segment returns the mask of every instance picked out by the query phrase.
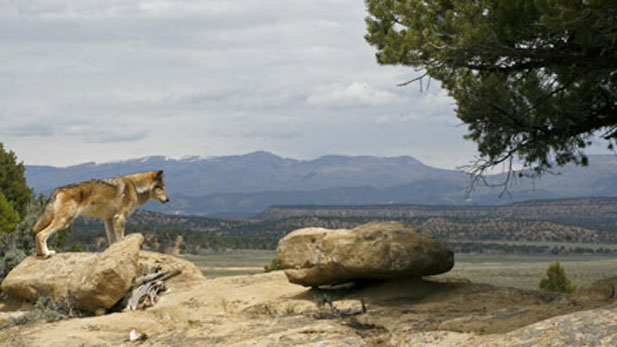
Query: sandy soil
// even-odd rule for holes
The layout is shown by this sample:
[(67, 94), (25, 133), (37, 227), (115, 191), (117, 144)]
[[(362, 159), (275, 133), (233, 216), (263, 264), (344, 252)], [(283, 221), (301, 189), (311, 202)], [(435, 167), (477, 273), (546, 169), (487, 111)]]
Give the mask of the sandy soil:
[(203, 271), (204, 270), (216, 270), (235, 271), (263, 271), (263, 266), (261, 267), (247, 266), (200, 266), (199, 269)]
[[(247, 345), (268, 346), (316, 345), (339, 346), (385, 345), (394, 341), (410, 341), (407, 336), (437, 331), (444, 332), (455, 341), (485, 335), (506, 333), (550, 317), (606, 305), (608, 301), (595, 298), (584, 299), (570, 295), (555, 296), (517, 289), (470, 283), (464, 280), (416, 279), (367, 284), (358, 288), (334, 292), (312, 289), (288, 283), (282, 271), (265, 274), (225, 277), (190, 283), (173, 283), (155, 306), (144, 311), (114, 313), (98, 317), (76, 318), (55, 322), (13, 327), (0, 330), (0, 344), (10, 346), (131, 346), (135, 345), (158, 346), (243, 346)], [(128, 342), (129, 332), (134, 329), (148, 337), (144, 342)], [(340, 312), (360, 309), (362, 299), (366, 304), (366, 313), (350, 316), (341, 316)], [(30, 307), (5, 304), (5, 316)], [(327, 305), (318, 306), (325, 300), (332, 300), (334, 311)]]

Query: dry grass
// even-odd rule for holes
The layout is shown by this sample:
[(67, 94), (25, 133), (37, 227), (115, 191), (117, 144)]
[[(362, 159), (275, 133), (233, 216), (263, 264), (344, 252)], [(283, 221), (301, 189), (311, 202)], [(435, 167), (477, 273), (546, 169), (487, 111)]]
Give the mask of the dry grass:
[[(585, 285), (601, 279), (617, 276), (617, 257), (611, 256), (585, 255), (552, 256), (542, 255), (502, 255), (480, 254), (456, 254), (455, 259), (455, 266), (453, 270), (438, 277), (451, 278), (465, 278), (473, 282), (515, 287), (525, 289), (538, 289), (539, 281), (543, 278), (550, 263), (559, 261), (565, 269), (567, 275), (579, 288)], [(203, 256), (185, 256), (185, 259), (193, 262), (200, 267), (208, 278), (262, 273), (264, 264), (269, 264), (276, 255), (276, 251), (268, 250), (232, 250), (226, 253)]]
[(264, 272), (263, 268), (265, 264), (270, 264), (272, 260), (276, 255), (275, 250), (230, 250), (223, 253), (202, 256), (200, 255), (188, 255), (183, 258), (196, 264), (202, 271), (207, 278), (212, 278), (228, 276), (247, 275), (255, 274)]
[(559, 261), (565, 270), (567, 275), (579, 288), (583, 286), (602, 279), (617, 276), (617, 257), (611, 256), (597, 256), (593, 255), (581, 256), (544, 256), (500, 255), (468, 255), (464, 254), (456, 256), (454, 269), (447, 273), (439, 276), (445, 278), (465, 278), (473, 282), (515, 287), (525, 289), (537, 289), (541, 278), (545, 277), (547, 268), (552, 262)]

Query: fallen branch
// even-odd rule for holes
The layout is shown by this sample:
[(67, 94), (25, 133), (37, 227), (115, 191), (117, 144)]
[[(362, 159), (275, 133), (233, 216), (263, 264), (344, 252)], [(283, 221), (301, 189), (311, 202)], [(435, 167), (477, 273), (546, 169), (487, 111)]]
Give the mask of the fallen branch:
[(181, 270), (177, 269), (172, 269), (172, 270), (164, 272), (158, 272), (145, 275), (144, 275), (139, 278), (135, 280), (132, 287), (135, 288), (140, 286), (144, 284), (145, 283), (153, 281), (158, 280), (164, 281), (181, 273)]
[(138, 307), (142, 309), (153, 306), (156, 302), (157, 295), (166, 289), (164, 281), (181, 273), (180, 269), (174, 269), (166, 272), (158, 272), (142, 276), (134, 282), (131, 290), (127, 294), (124, 299), (125, 306), (131, 310), (136, 310)]

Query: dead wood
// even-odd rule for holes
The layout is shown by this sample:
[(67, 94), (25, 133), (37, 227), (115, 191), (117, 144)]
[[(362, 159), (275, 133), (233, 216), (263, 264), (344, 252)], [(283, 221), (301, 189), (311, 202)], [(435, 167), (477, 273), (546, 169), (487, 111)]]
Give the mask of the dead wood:
[(164, 281), (180, 274), (181, 270), (177, 269), (173, 269), (165, 272), (156, 272), (142, 276), (134, 281), (132, 288), (127, 294), (124, 299), (124, 306), (131, 310), (135, 310), (138, 308), (142, 308), (142, 309), (153, 306), (156, 302), (159, 293), (165, 290), (165, 285)]

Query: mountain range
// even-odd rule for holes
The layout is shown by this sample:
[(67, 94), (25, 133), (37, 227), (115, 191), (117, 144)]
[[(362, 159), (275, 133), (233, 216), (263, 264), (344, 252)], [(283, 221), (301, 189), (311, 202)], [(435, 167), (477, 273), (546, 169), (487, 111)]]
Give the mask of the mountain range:
[[(526, 200), (577, 197), (617, 197), (617, 155), (591, 155), (588, 168), (568, 165), (559, 169), (560, 175), (548, 174), (536, 180), (522, 179), (516, 181), (504, 195), (501, 189), (478, 188), (468, 196), (469, 177), (463, 171), (432, 168), (409, 156), (391, 157), (329, 155), (312, 160), (300, 160), (280, 157), (268, 152), (259, 151), (244, 155), (213, 157), (189, 157), (178, 159), (156, 156), (106, 163), (87, 163), (66, 167), (40, 166), (26, 166), (26, 179), (37, 193), (48, 194), (57, 187), (94, 178), (103, 178), (150, 170), (165, 170), (167, 190), (172, 202), (164, 205), (150, 202), (144, 208), (167, 213), (243, 217), (254, 215), (273, 205), (370, 205), (393, 204), (459, 205), (494, 205)], [(489, 180), (499, 180), (504, 175), (494, 175)]]

